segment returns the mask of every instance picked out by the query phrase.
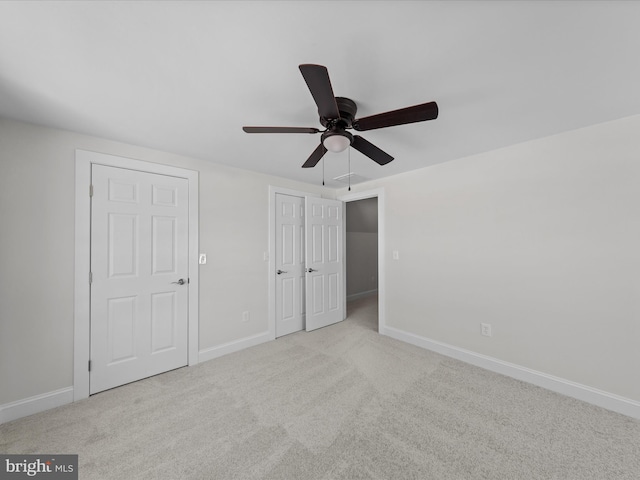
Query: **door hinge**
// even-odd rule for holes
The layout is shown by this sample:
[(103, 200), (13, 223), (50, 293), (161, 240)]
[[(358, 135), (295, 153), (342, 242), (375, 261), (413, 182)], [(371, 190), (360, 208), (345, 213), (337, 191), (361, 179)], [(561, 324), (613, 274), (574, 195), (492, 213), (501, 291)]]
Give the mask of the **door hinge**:
[(89, 196), (92, 197), (94, 192), (94, 189), (92, 184), (90, 184), (89, 189)]
[(92, 273), (90, 270), (89, 275), (89, 284), (92, 284)]
[(92, 362), (90, 359), (88, 362), (88, 369), (89, 373), (91, 370)]

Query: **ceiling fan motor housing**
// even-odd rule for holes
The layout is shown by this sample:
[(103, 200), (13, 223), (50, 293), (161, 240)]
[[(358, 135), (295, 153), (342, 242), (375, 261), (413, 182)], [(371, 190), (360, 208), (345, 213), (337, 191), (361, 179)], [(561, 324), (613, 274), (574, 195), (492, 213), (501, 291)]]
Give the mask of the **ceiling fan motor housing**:
[(330, 118), (320, 117), (320, 123), (329, 130), (331, 130), (337, 127), (339, 129), (352, 128), (352, 123), (355, 118), (357, 110), (357, 105), (353, 100), (343, 97), (335, 97), (338, 108), (340, 114), (340, 118)]

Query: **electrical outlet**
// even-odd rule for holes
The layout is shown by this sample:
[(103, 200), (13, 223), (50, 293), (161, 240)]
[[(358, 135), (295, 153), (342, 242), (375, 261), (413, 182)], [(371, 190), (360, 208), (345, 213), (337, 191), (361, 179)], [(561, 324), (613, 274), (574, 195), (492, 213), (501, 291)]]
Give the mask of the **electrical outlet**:
[(248, 322), (250, 319), (250, 312), (248, 311), (244, 311), (242, 314), (242, 321), (244, 322)]
[(492, 337), (492, 331), (491, 324), (483, 323), (481, 323), (481, 334), (484, 336)]
[(399, 252), (398, 250), (394, 250), (392, 254), (393, 260), (399, 260)]

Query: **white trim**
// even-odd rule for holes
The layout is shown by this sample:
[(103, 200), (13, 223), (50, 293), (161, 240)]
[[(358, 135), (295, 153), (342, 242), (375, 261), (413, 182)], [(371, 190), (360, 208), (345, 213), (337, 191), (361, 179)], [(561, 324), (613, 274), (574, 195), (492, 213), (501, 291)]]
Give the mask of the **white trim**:
[(347, 296), (347, 302), (348, 302), (375, 295), (378, 293), (378, 289), (372, 289), (374, 290), (370, 290), (362, 292), (357, 293)]
[(74, 402), (89, 396), (89, 382), (88, 363), (90, 356), (90, 287), (88, 281), (90, 266), (90, 211), (89, 186), (91, 182), (91, 162), (80, 159), (76, 150), (75, 189), (75, 252), (74, 307)]
[[(382, 333), (386, 327), (386, 296), (385, 237), (385, 191), (383, 187), (372, 189), (339, 196), (338, 199), (346, 203), (348, 202), (377, 197), (378, 201), (378, 332)], [(344, 277), (346, 280), (346, 261)]]
[(476, 366), (532, 384), (600, 407), (635, 418), (640, 420), (640, 402), (551, 375), (457, 347), (410, 333), (391, 327), (386, 327), (380, 333), (401, 341), (439, 353)]
[(230, 342), (225, 344), (204, 349), (199, 352), (199, 361), (202, 362), (210, 360), (232, 353), (254, 346), (273, 340), (271, 337), (271, 332), (267, 331), (262, 333)]
[(57, 390), (37, 395), (0, 406), (0, 424), (38, 413), (73, 402), (74, 396), (73, 391), (73, 387), (67, 387)]
[(276, 336), (276, 302), (275, 298), (276, 292), (275, 277), (276, 243), (275, 239), (276, 231), (276, 194), (284, 194), (303, 198), (306, 196), (317, 197), (321, 197), (321, 195), (269, 185), (268, 214), (268, 289), (268, 332), (271, 340), (275, 340)]
[(74, 376), (73, 401), (89, 397), (89, 380), (88, 363), (90, 356), (90, 292), (88, 278), (90, 267), (90, 220), (91, 210), (89, 192), (89, 186), (91, 182), (91, 164), (98, 164), (178, 177), (187, 179), (189, 187), (189, 272), (188, 365), (196, 365), (199, 360), (198, 344), (199, 340), (199, 267), (198, 258), (199, 250), (199, 173), (196, 171), (117, 156), (76, 149), (75, 205), (75, 271), (74, 294)]

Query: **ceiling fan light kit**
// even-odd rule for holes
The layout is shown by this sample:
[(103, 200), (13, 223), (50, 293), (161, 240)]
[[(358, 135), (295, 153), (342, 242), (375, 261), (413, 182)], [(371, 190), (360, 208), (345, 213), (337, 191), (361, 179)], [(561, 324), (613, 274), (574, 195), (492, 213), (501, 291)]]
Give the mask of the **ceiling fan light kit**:
[(327, 150), (332, 152), (337, 153), (341, 152), (345, 150), (351, 145), (353, 140), (353, 136), (349, 132), (343, 131), (325, 131), (322, 135), (322, 143)]
[(356, 120), (357, 105), (353, 100), (343, 97), (335, 97), (326, 67), (312, 64), (302, 64), (299, 68), (317, 106), (320, 123), (325, 127), (324, 131), (311, 127), (256, 127), (246, 126), (242, 129), (247, 133), (322, 133), (320, 143), (301, 167), (306, 168), (314, 167), (322, 158), (327, 151), (339, 153), (351, 146), (380, 165), (385, 165), (395, 158), (358, 135), (353, 135), (345, 130), (352, 129), (359, 131), (364, 131), (436, 119), (439, 113), (437, 103), (429, 102), (362, 118)]

